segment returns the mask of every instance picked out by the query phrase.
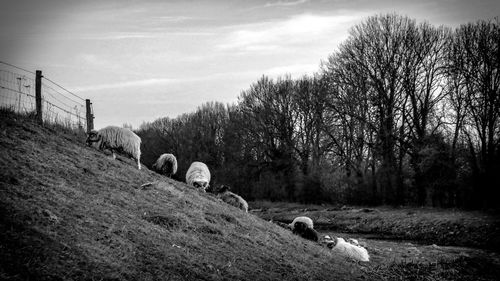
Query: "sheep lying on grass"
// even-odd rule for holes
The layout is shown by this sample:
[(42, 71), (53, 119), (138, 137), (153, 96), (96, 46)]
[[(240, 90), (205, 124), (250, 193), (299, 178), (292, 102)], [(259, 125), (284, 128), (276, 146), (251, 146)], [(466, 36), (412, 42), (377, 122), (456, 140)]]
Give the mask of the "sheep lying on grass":
[(157, 172), (162, 174), (168, 177), (172, 177), (177, 171), (177, 162), (176, 157), (172, 154), (171, 154), (166, 153), (161, 155), (153, 165), (153, 167)]
[(108, 149), (112, 151), (113, 159), (117, 159), (116, 158), (115, 152), (123, 152), (127, 154), (133, 158), (137, 161), (138, 169), (141, 169), (140, 158), (141, 153), (140, 148), (141, 142), (141, 138), (127, 128), (123, 128), (115, 126), (109, 126), (104, 128), (97, 131), (92, 131), (88, 134), (86, 142), (88, 146), (93, 146), (101, 150)]
[(333, 239), (328, 235), (324, 237), (324, 239), (327, 247), (333, 251), (339, 253), (339, 254), (359, 261), (368, 262), (369, 260), (369, 255), (367, 250), (359, 245), (355, 239), (348, 239), (348, 241), (352, 241), (352, 243), (346, 242), (343, 238), (335, 237)]
[(313, 221), (308, 217), (303, 216), (297, 217), (289, 224), (285, 224), (280, 222), (273, 222), (287, 229), (291, 229), (293, 233), (302, 237), (302, 238), (318, 242), (322, 245), (325, 245), (334, 252), (335, 252), (343, 256), (351, 258), (360, 261), (369, 261), (369, 256), (368, 252), (365, 248), (360, 246), (357, 240), (349, 238), (347, 241), (342, 238), (338, 238), (336, 237), (332, 238), (327, 235), (320, 241), (318, 234), (313, 228)]
[(186, 174), (186, 183), (196, 188), (200, 189), (204, 192), (206, 192), (206, 190), (209, 186), (210, 179), (211, 177), (210, 172), (206, 164), (205, 164), (201, 162), (193, 162), (190, 166)]
[(248, 212), (248, 203), (240, 196), (230, 191), (229, 192), (229, 187), (224, 185), (222, 185), (217, 188), (212, 189), (211, 192), (215, 194), (220, 199), (225, 202), (246, 212)]
[(304, 222), (300, 221), (298, 221), (294, 224), (293, 233), (302, 237), (302, 238), (317, 242), (318, 242), (319, 238), (318, 233), (313, 229), (309, 227), (309, 225)]

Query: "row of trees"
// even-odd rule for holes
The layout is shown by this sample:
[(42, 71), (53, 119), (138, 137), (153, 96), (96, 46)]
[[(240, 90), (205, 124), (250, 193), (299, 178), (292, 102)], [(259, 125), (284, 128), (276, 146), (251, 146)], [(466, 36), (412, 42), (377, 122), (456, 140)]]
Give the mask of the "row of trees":
[(241, 93), (237, 104), (229, 105), (214, 102), (201, 105), (197, 111), (174, 118), (163, 118), (142, 125), (138, 132), (143, 140), (143, 158), (146, 164), (152, 164), (161, 153), (170, 152), (178, 156), (180, 169), (178, 174), (180, 181), (191, 161), (199, 160), (208, 164), (214, 175), (213, 184), (230, 184), (234, 191), (249, 199), (260, 199), (361, 204), (403, 204), (472, 207), (494, 207), (500, 181), (500, 28), (498, 20), (469, 23), (454, 29), (434, 26), (394, 14), (373, 16), (351, 29), (350, 35), (328, 59), (314, 76), (295, 79), (285, 76), (274, 80), (264, 76)]

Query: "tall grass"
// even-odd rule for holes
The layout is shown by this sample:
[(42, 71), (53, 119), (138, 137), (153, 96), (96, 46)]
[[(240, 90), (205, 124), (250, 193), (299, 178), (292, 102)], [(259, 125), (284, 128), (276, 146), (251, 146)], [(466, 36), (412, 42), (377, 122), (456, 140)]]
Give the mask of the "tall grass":
[[(76, 139), (81, 140), (86, 138), (86, 134), (85, 129), (81, 126), (76, 125), (69, 120), (60, 120), (56, 118), (44, 118), (43, 123), (43, 127), (48, 129), (53, 132), (57, 132), (67, 134), (75, 137)], [(19, 112), (14, 106), (0, 106), (0, 118), (6, 118), (7, 116), (17, 118), (29, 122), (36, 122), (36, 111), (23, 111)]]

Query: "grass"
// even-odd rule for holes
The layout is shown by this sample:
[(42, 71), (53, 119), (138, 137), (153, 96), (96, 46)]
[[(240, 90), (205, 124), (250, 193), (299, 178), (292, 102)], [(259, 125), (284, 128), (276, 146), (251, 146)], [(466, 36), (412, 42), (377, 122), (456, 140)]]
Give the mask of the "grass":
[(456, 280), (468, 281), (491, 280), (496, 280), (500, 271), (494, 264), (487, 260), (473, 260), (465, 257), (461, 257), (454, 260), (443, 260), (433, 263), (421, 263), (413, 261), (399, 262), (393, 262), (382, 265), (366, 265), (366, 272), (371, 274), (373, 280), (401, 280), (424, 281), (433, 281)]
[[(39, 126), (29, 117), (0, 111), (0, 276), (1, 280), (333, 280), (366, 280), (368, 275), (362, 265), (339, 257), (317, 244), (301, 239), (287, 231), (252, 214), (245, 213), (222, 202), (207, 194), (201, 194), (182, 183), (171, 180), (145, 169), (138, 171), (132, 160), (122, 157), (115, 161), (107, 154), (84, 146), (84, 135), (49, 127)], [(144, 190), (139, 188), (144, 182), (158, 182), (157, 187)]]
[[(121, 157), (114, 161), (108, 154), (84, 146), (85, 136), (78, 132), (53, 126), (39, 126), (29, 117), (0, 110), (0, 280), (494, 280), (500, 274), (498, 256), (487, 257), (480, 251), (375, 241), (366, 245), (372, 260), (368, 263), (357, 263), (338, 256), (315, 243), (304, 240), (269, 222), (271, 218), (290, 222), (297, 215), (311, 215), (319, 228), (350, 232), (388, 233), (408, 238), (425, 236), (416, 230), (438, 237), (450, 235), (447, 226), (456, 224), (459, 230), (464, 227), (471, 230), (462, 234), (468, 239), (490, 235), (494, 238), (497, 232), (486, 233), (498, 226), (493, 217), (487, 214), (424, 209), (399, 209), (383, 208), (365, 213), (362, 208), (343, 208), (282, 203), (251, 202), (252, 213), (245, 213), (220, 201), (209, 195), (200, 193), (183, 184), (147, 170), (137, 170), (133, 160)], [(139, 187), (146, 182), (155, 182), (151, 187), (144, 189)]]
[(373, 208), (328, 206), (314, 205), (304, 205), (293, 203), (251, 202), (250, 206), (254, 209), (254, 213), (265, 219), (271, 219), (284, 222), (291, 222), (297, 215), (306, 215), (313, 219), (317, 228), (346, 233), (353, 233), (372, 234), (377, 236), (399, 240), (410, 240), (430, 244), (474, 247), (493, 250), (500, 252), (500, 219), (498, 214), (475, 211), (467, 211), (451, 209), (421, 208), (412, 208), (408, 207), (402, 208), (383, 207)]
[(304, 205), (296, 203), (259, 201), (249, 203), (253, 213), (265, 219), (288, 223), (298, 216), (309, 216), (314, 220), (316, 228), (321, 235), (325, 235), (356, 238), (370, 253), (370, 263), (362, 263), (363, 270), (370, 276), (368, 280), (497, 280), (500, 273), (500, 253), (498, 249), (499, 237), (499, 217), (494, 213), (445, 209), (419, 208), (400, 208), (382, 207), (374, 208), (316, 205)]

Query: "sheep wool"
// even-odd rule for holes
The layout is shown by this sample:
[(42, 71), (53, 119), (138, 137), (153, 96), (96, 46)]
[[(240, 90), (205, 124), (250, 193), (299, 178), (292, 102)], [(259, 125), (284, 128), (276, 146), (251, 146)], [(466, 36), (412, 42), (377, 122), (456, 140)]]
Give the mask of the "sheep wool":
[(368, 251), (364, 248), (358, 245), (354, 245), (345, 241), (343, 238), (334, 238), (336, 239), (336, 243), (335, 244), (331, 249), (333, 251), (338, 253), (342, 255), (359, 261), (368, 262), (369, 260), (369, 256)]
[(107, 149), (111, 150), (114, 160), (116, 157), (115, 152), (120, 151), (124, 152), (133, 157), (137, 161), (138, 169), (141, 169), (140, 158), (141, 153), (140, 148), (141, 142), (141, 138), (129, 129), (115, 126), (109, 126), (96, 131), (90, 132), (87, 138), (87, 144), (96, 146), (98, 149), (102, 150)]
[(196, 162), (195, 160), (190, 166), (186, 174), (186, 183), (189, 185), (193, 186), (193, 187), (202, 189), (202, 191), (206, 192), (206, 190), (209, 186), (211, 175), (207, 165), (201, 162)]
[(153, 165), (153, 168), (160, 173), (161, 173), (169, 177), (173, 176), (177, 171), (177, 161), (176, 157), (172, 154), (171, 154), (166, 153), (161, 155)]
[(309, 228), (314, 229), (313, 224), (313, 222), (311, 218), (304, 216), (299, 216), (301, 217), (296, 217), (289, 225), (290, 229), (294, 230), (296, 222), (302, 222), (306, 224)]
[(217, 197), (228, 204), (240, 209), (246, 212), (248, 212), (248, 203), (240, 196), (228, 190), (230, 188), (224, 185), (221, 185), (220, 187), (213, 190), (213, 193), (217, 194)]

